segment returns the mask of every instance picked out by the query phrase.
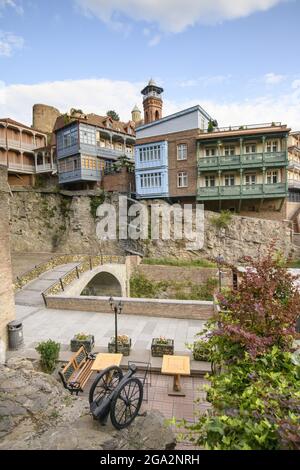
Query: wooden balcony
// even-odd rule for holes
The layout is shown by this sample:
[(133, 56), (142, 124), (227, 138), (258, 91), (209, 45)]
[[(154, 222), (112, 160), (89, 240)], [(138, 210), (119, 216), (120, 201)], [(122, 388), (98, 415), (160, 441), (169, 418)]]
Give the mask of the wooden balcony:
[(281, 152), (261, 153), (255, 153), (238, 155), (222, 156), (198, 157), (198, 172), (208, 171), (215, 170), (226, 170), (244, 168), (255, 168), (263, 166), (270, 166), (274, 167), (279, 166), (284, 166), (288, 164), (287, 158), (287, 154), (286, 150)]
[(240, 185), (226, 186), (204, 187), (198, 187), (197, 194), (197, 198), (198, 200), (241, 199), (284, 197), (287, 195), (287, 188), (285, 183), (278, 183), (274, 184), (264, 184)]

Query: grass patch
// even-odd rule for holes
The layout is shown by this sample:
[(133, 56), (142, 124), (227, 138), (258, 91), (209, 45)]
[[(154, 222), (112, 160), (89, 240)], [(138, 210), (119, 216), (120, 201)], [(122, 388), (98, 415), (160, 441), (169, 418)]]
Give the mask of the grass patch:
[(300, 260), (296, 260), (289, 262), (288, 265), (289, 268), (300, 268)]
[(212, 268), (216, 267), (216, 263), (213, 262), (205, 259), (183, 260), (176, 259), (170, 258), (143, 258), (143, 264), (154, 265), (163, 265), (181, 267), (195, 267)]

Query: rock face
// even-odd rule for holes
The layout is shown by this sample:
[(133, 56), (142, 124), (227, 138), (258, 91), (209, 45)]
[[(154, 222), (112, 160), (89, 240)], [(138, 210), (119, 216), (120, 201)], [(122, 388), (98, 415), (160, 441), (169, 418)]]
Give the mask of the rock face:
[[(233, 215), (226, 229), (221, 234), (213, 222), (216, 214), (206, 210), (204, 220), (204, 244), (200, 250), (187, 251), (187, 240), (146, 240), (142, 242), (135, 243), (129, 240), (113, 241), (100, 241), (96, 234), (96, 221), (92, 214), (91, 207), (93, 200), (97, 196), (89, 194), (82, 195), (65, 192), (54, 192), (43, 190), (35, 191), (15, 189), (10, 201), (12, 252), (49, 252), (95, 254), (100, 253), (122, 255), (127, 247), (142, 252), (147, 256), (158, 257), (174, 257), (182, 259), (197, 258), (214, 258), (220, 254), (228, 261), (236, 262), (245, 256), (257, 257), (265, 253), (272, 240), (276, 239), (275, 246), (287, 256), (292, 250), (291, 233), (288, 222), (238, 216)], [(117, 196), (112, 196), (107, 202), (117, 203)]]
[(98, 422), (93, 420), (90, 414), (87, 397), (75, 397), (65, 390), (55, 378), (40, 372), (34, 371), (31, 363), (21, 358), (15, 358), (7, 362), (8, 367), (0, 365), (0, 449), (42, 449), (47, 450), (74, 449), (152, 449), (156, 450), (161, 449), (175, 448), (176, 443), (174, 435), (170, 428), (165, 426), (163, 416), (158, 412), (148, 412), (147, 416), (138, 417), (130, 427), (121, 431), (116, 431), (111, 425), (101, 426)]

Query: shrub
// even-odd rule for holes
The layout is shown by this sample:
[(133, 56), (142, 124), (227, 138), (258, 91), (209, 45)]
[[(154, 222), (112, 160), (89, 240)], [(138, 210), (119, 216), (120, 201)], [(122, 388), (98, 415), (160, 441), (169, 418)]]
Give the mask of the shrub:
[(211, 219), (211, 223), (218, 229), (224, 229), (228, 228), (230, 222), (232, 218), (232, 214), (230, 211), (226, 210), (224, 211), (220, 211), (222, 212), (218, 215), (212, 217)]
[(36, 348), (36, 351), (39, 352), (41, 357), (40, 360), (43, 371), (47, 373), (52, 373), (54, 370), (59, 356), (60, 348), (60, 344), (50, 339), (46, 341), (40, 342)]
[(97, 215), (97, 210), (100, 205), (104, 203), (105, 197), (104, 192), (102, 195), (98, 196), (92, 196), (90, 200), (90, 208), (91, 214), (94, 219), (96, 219)]

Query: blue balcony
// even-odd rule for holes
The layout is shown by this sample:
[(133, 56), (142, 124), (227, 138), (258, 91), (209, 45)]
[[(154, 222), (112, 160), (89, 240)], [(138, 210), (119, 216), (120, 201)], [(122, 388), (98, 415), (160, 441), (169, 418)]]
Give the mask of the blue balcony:
[(263, 166), (270, 166), (274, 167), (279, 166), (285, 166), (287, 163), (287, 151), (282, 152), (256, 153), (237, 155), (220, 156), (202, 157), (198, 158), (198, 171), (200, 172), (204, 171), (219, 170), (226, 170), (242, 168), (253, 168)]
[(88, 181), (100, 181), (102, 177), (102, 172), (99, 170), (97, 170), (81, 168), (82, 169), (78, 169), (71, 171), (67, 172), (59, 173), (59, 184), (71, 182)]

